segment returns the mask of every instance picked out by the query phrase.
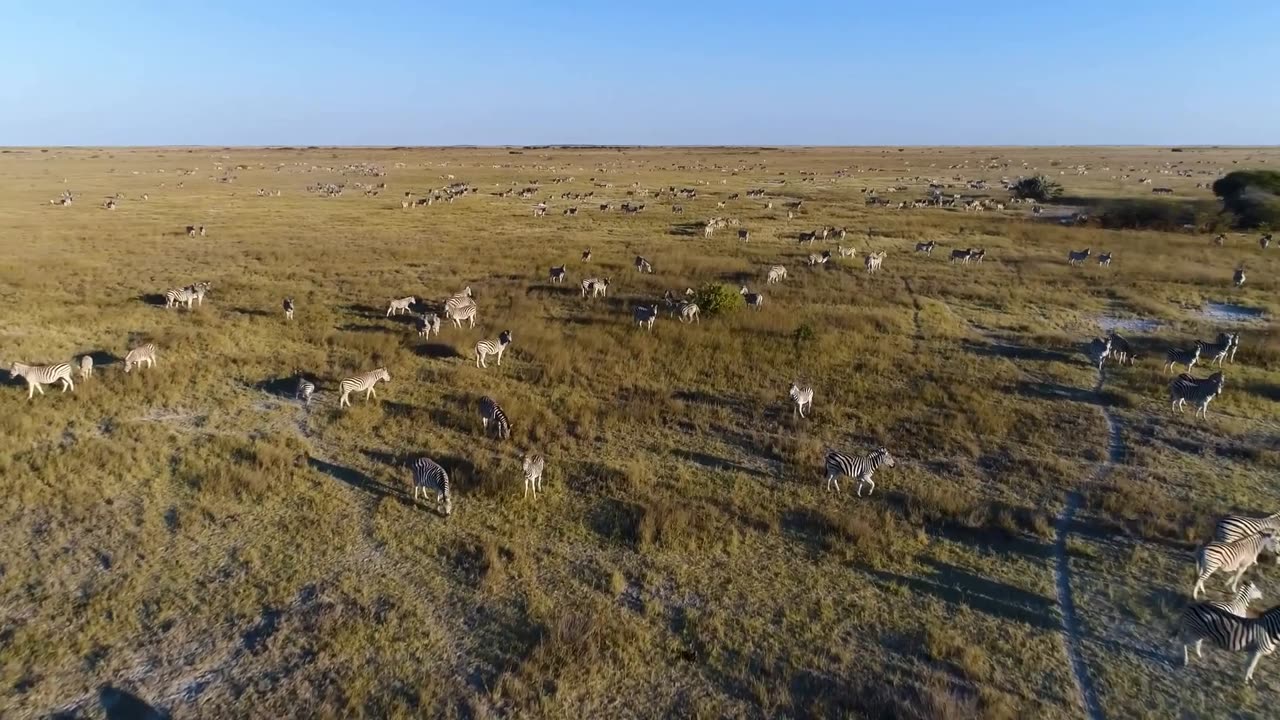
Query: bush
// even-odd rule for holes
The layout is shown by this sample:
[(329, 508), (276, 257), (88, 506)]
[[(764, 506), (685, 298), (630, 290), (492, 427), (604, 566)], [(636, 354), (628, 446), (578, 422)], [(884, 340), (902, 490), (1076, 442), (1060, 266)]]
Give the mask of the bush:
[(745, 300), (738, 289), (722, 283), (709, 283), (702, 286), (696, 293), (696, 302), (702, 312), (712, 315), (732, 313), (745, 306)]
[(1032, 199), (1040, 201), (1046, 201), (1061, 196), (1063, 192), (1063, 186), (1043, 175), (1021, 178), (1010, 187), (1010, 191), (1013, 196), (1022, 199)]
[(1188, 225), (1199, 227), (1203, 224), (1210, 224), (1216, 211), (1210, 202), (1208, 207), (1185, 203), (1161, 200), (1127, 199), (1103, 203), (1098, 214), (1103, 228), (1110, 229), (1149, 230), (1164, 231), (1177, 231)]
[(1222, 200), (1223, 210), (1232, 214), (1238, 227), (1246, 229), (1267, 229), (1280, 225), (1280, 172), (1267, 170), (1234, 171), (1216, 181), (1212, 187), (1215, 194)]

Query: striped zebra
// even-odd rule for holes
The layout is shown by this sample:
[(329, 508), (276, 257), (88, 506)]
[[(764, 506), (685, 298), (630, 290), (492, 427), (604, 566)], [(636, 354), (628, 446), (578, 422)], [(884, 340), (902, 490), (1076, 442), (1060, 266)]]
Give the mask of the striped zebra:
[(287, 321), (288, 320), (292, 320), (294, 315), (295, 306), (293, 298), (286, 297), (283, 301), (283, 310)]
[(507, 347), (512, 342), (512, 337), (509, 330), (504, 330), (499, 335), (498, 340), (481, 340), (476, 344), (475, 349), (476, 366), (479, 368), (487, 368), (487, 364), (486, 360), (489, 355), (495, 355), (497, 359), (497, 365), (501, 367), (501, 358)]
[(43, 395), (43, 385), (50, 385), (56, 382), (61, 382), (62, 391), (66, 392), (69, 388), (74, 391), (74, 384), (72, 378), (72, 366), (68, 363), (62, 363), (46, 366), (35, 366), (22, 363), (14, 362), (9, 370), (11, 377), (22, 377), (28, 385), (28, 398), (31, 399), (37, 390)]
[(551, 267), (549, 273), (550, 282), (555, 283), (563, 283), (563, 282), (567, 276), (566, 266), (562, 265), (561, 266)]
[(447, 473), (439, 464), (427, 457), (420, 457), (412, 462), (411, 467), (415, 504), (421, 494), (424, 499), (429, 498), (431, 492), (435, 492), (437, 509), (443, 508), (443, 513), (446, 517), (450, 515), (452, 510), (451, 491), (450, 481)]
[(1234, 357), (1239, 347), (1239, 334), (1234, 332), (1232, 345), (1227, 358), (1229, 363), (1234, 363)]
[(1207, 407), (1214, 398), (1221, 393), (1224, 382), (1223, 374), (1220, 370), (1207, 378), (1199, 379), (1185, 373), (1180, 375), (1171, 382), (1169, 387), (1171, 410), (1175, 409), (1182, 413), (1185, 402), (1190, 400), (1196, 409), (1195, 416), (1203, 416), (1207, 421)]
[(1086, 347), (1085, 353), (1091, 363), (1101, 370), (1106, 360), (1110, 356), (1112, 349), (1111, 340), (1110, 336), (1103, 338), (1094, 338)]
[(762, 294), (750, 292), (746, 286), (742, 286), (740, 293), (745, 299), (747, 306), (758, 311), (762, 308), (764, 298)]
[(919, 253), (930, 254), (936, 245), (936, 241), (929, 241), (928, 243), (924, 242), (916, 243), (915, 248), (915, 252)]
[(511, 425), (505, 412), (495, 400), (488, 396), (484, 396), (480, 399), (479, 406), (480, 414), (484, 431), (488, 433), (490, 422), (494, 424), (494, 430), (499, 439), (505, 439), (510, 437)]
[(805, 408), (808, 407), (811, 412), (814, 392), (811, 386), (799, 386), (794, 380), (788, 390), (788, 394), (791, 400), (795, 405), (795, 412), (798, 412), (801, 418), (805, 417)]
[(446, 317), (453, 322), (455, 327), (461, 328), (463, 320), (468, 321), (470, 327), (474, 327), (475, 322), (478, 310), (474, 302), (468, 298), (464, 301), (454, 302), (455, 298), (451, 298), (446, 304), (445, 309)]
[(959, 262), (964, 263), (968, 263), (974, 251), (973, 249), (959, 249), (951, 251), (949, 262), (954, 263)]
[(416, 297), (412, 296), (405, 297), (391, 300), (387, 309), (386, 316), (391, 316), (411, 312), (411, 306), (417, 302)]
[(1219, 542), (1230, 542), (1265, 532), (1280, 534), (1280, 512), (1262, 517), (1254, 517), (1235, 515), (1226, 515), (1216, 523), (1213, 540)]
[(1272, 241), (1272, 234), (1268, 233), (1269, 234), (1262, 235), (1259, 239), (1259, 245), (1262, 250), (1268, 249)]
[(873, 253), (869, 253), (865, 260), (865, 265), (868, 273), (874, 273), (880, 270), (882, 266), (883, 260), (887, 255), (884, 251)]
[(522, 468), (524, 477), (525, 493), (527, 499), (532, 488), (535, 500), (538, 493), (542, 491), (542, 479), (545, 466), (545, 458), (539, 453), (525, 453), (522, 458)]
[(1197, 554), (1197, 568), (1198, 578), (1193, 588), (1193, 598), (1197, 600), (1204, 589), (1205, 581), (1218, 570), (1235, 573), (1228, 583), (1228, 588), (1233, 593), (1237, 591), (1239, 581), (1245, 572), (1257, 562), (1258, 556), (1263, 552), (1277, 554), (1276, 536), (1265, 531), (1261, 533), (1230, 542), (1211, 541), (1202, 547)]
[(640, 273), (646, 273), (653, 274), (652, 264), (646, 259), (641, 256), (636, 256), (634, 263), (636, 271)]
[(433, 332), (438, 336), (441, 328), (441, 322), (439, 316), (434, 313), (427, 313), (419, 318), (417, 325), (419, 337), (423, 337), (430, 338)]
[(196, 299), (196, 293), (190, 286), (186, 287), (168, 290), (165, 294), (165, 303), (166, 308), (172, 308), (184, 303), (188, 309), (191, 309)]
[(1193, 349), (1187, 350), (1175, 348), (1171, 349), (1166, 352), (1166, 361), (1165, 368), (1166, 372), (1171, 372), (1175, 365), (1182, 364), (1186, 365), (1188, 373), (1199, 360), (1202, 352), (1202, 341), (1196, 340)]
[(205, 296), (211, 289), (211, 282), (205, 281), (201, 281), (192, 285), (187, 288), (193, 295), (197, 305), (202, 306), (203, 300)]
[(610, 284), (610, 279), (588, 278), (581, 281), (581, 289), (582, 297), (587, 297), (589, 292), (592, 298), (602, 295), (607, 297), (607, 291)]
[(837, 252), (840, 257), (854, 257), (856, 254), (856, 250), (853, 248), (847, 248), (842, 245), (838, 245)]
[(1216, 363), (1221, 367), (1223, 362), (1228, 356), (1231, 350), (1238, 341), (1238, 334), (1221, 332), (1215, 342), (1201, 342), (1201, 356), (1209, 358), (1207, 364), (1211, 366)]
[(1091, 248), (1087, 248), (1081, 251), (1069, 251), (1068, 256), (1069, 265), (1077, 266), (1083, 264), (1091, 255)]
[(1132, 366), (1139, 356), (1132, 348), (1128, 340), (1113, 331), (1107, 336), (1112, 346), (1108, 357), (1121, 365), (1125, 365)]
[(828, 263), (831, 256), (830, 251), (825, 251), (820, 254), (809, 254), (807, 261), (809, 266), (814, 266)]
[(1112, 253), (1108, 252), (1109, 253), (1100, 254), (1098, 257), (1098, 262), (1099, 266), (1105, 267), (1109, 267), (1111, 263), (1112, 257)]
[(315, 384), (305, 378), (300, 376), (298, 380), (295, 392), (295, 399), (301, 399), (306, 405), (310, 405), (311, 399), (315, 391)]
[(787, 277), (787, 269), (782, 265), (773, 265), (768, 269), (766, 280), (767, 284), (773, 284), (778, 283)]
[(680, 303), (677, 310), (679, 318), (682, 323), (700, 322), (700, 307), (694, 302), (685, 301)]
[(750, 238), (750, 231), (747, 229), (739, 229), (738, 233), (738, 237), (739, 241), (744, 242), (749, 242)]
[(1240, 288), (1246, 280), (1246, 275), (1243, 267), (1239, 267), (1234, 271), (1233, 278), (1233, 283), (1236, 288)]
[(633, 312), (633, 318), (638, 326), (645, 327), (647, 331), (651, 331), (654, 323), (658, 316), (658, 304), (650, 306), (637, 306)]
[[(592, 258), (592, 252), (589, 248), (584, 250), (581, 256), (581, 261), (585, 263), (585, 262), (589, 262)], [(601, 209), (606, 209), (605, 207)]]
[(86, 380), (93, 376), (94, 368), (94, 362), (92, 356), (88, 355), (84, 355), (79, 360), (80, 379)]
[(846, 454), (830, 448), (825, 457), (825, 466), (828, 491), (834, 485), (836, 491), (840, 491), (838, 479), (842, 476), (858, 479), (857, 496), (861, 497), (864, 483), (871, 485), (868, 495), (873, 494), (875, 485), (872, 477), (875, 471), (882, 466), (892, 468), (897, 463), (884, 446), (865, 456), (855, 456)]
[(348, 396), (353, 392), (365, 392), (366, 402), (370, 396), (376, 397), (375, 386), (379, 380), (389, 383), (391, 379), (386, 368), (379, 368), (374, 370), (343, 379), (340, 383), (340, 396), (339, 407), (352, 405)]
[(129, 373), (133, 367), (141, 368), (145, 362), (146, 368), (150, 368), (157, 363), (157, 347), (152, 343), (147, 343), (130, 350), (127, 354), (124, 360), (124, 372)]
[(1232, 634), (1255, 623), (1237, 623), (1224, 618), (1223, 614), (1246, 619), (1250, 602), (1262, 599), (1262, 593), (1255, 583), (1247, 582), (1239, 589), (1231, 600), (1189, 604), (1184, 610), (1174, 633), (1181, 640), (1184, 666), (1189, 665), (1188, 645), (1194, 644), (1197, 658), (1202, 658), (1202, 644), (1204, 639), (1210, 639), (1215, 646), (1226, 650), (1243, 649), (1243, 644)]
[(975, 249), (971, 249), (969, 260), (978, 264), (981, 264), (985, 258), (986, 253), (985, 248)]

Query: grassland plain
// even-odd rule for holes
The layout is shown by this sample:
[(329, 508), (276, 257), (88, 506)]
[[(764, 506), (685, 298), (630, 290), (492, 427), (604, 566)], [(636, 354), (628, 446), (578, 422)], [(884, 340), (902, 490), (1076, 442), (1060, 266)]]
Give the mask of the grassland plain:
[[(986, 181), (1047, 171), (1066, 185), (1068, 213), (1113, 198), (1147, 196), (1146, 174), (1187, 202), (1211, 200), (1202, 184), (1226, 169), (1280, 162), (1277, 149), (1042, 148), (297, 149), (146, 148), (0, 151), (0, 364), (54, 362), (93, 352), (97, 376), (30, 401), (17, 380), (0, 390), (0, 716), (101, 717), (110, 707), (152, 707), (177, 717), (374, 716), (1071, 718), (1085, 713), (1067, 657), (1056, 583), (1055, 526), (1070, 491), (1083, 498), (1064, 539), (1085, 676), (1102, 717), (1268, 717), (1280, 690), (1274, 658), (1243, 688), (1243, 657), (1214, 653), (1182, 670), (1168, 632), (1193, 582), (1193, 551), (1219, 512), (1275, 510), (1280, 344), (1272, 326), (1278, 264), (1250, 235), (1232, 234), (1221, 249), (1200, 233), (1119, 232), (1034, 220), (1024, 207), (999, 213), (866, 208), (863, 189), (907, 185), (894, 199), (922, 197), (927, 181)], [(1263, 308), (1266, 320), (1241, 324), (1241, 349), (1207, 423), (1169, 414), (1162, 350), (1226, 328), (1199, 313), (1206, 300)], [(765, 308), (683, 325), (664, 315), (649, 334), (631, 324), (632, 307), (709, 281), (764, 291)], [(478, 326), (419, 339), (409, 319), (384, 317), (387, 299), (413, 294), (435, 304), (469, 284), (480, 308)], [(823, 491), (823, 448), (866, 451), (882, 443), (899, 459), (869, 498)], [(1103, 386), (1079, 349), (1111, 316), (1156, 321), (1131, 337), (1147, 356), (1134, 368), (1108, 368)], [(405, 460), (424, 453), (441, 461), (455, 479), (454, 515), (446, 520), (413, 501)], [(845, 226), (860, 256), (809, 269), (795, 234), (824, 225)], [(382, 365), (393, 377), (372, 401), (337, 410), (337, 380)], [(502, 401), (515, 426), (509, 443), (483, 438), (475, 404), (483, 393)], [(546, 494), (523, 500), (518, 454), (529, 447), (548, 456)], [(454, 202), (402, 211), (399, 200), (458, 180), (481, 190)], [(200, 279), (214, 284), (202, 308), (166, 311), (154, 296)], [(501, 368), (476, 369), (471, 348), (509, 328), (515, 337)], [(144, 339), (161, 348), (156, 369), (124, 375), (119, 358)], [(794, 418), (784, 392), (794, 377), (818, 390), (811, 419)], [(673, 185), (699, 189), (678, 216), (666, 200), (626, 195)], [(700, 223), (713, 214), (740, 219), (752, 242), (740, 244), (731, 228), (704, 240)], [(1114, 250), (1112, 267), (1067, 267), (1066, 252)], [(317, 379), (320, 392), (309, 410), (289, 397), (298, 372)], [(582, 300), (575, 283), (589, 275), (613, 277), (608, 298)], [(1271, 605), (1280, 594), (1280, 570), (1266, 563), (1253, 572)], [(986, 247), (983, 265), (948, 264), (952, 247)], [(1112, 416), (1123, 452), (1107, 475), (1108, 423)], [(598, 211), (599, 202), (647, 202), (639, 215)], [(887, 251), (880, 274), (863, 272), (862, 253)], [(535, 199), (500, 198), (490, 193), (537, 184)], [(792, 275), (766, 288), (764, 269), (782, 261)], [(307, 186), (346, 182), (344, 195), (323, 199)], [(1231, 271), (1244, 262), (1250, 276), (1242, 290), (1230, 288)], [(547, 268), (568, 263), (569, 283), (549, 284)], [(354, 182), (387, 182), (377, 198), (354, 189)], [(386, 176), (359, 176), (354, 163), (379, 164)], [(911, 252), (918, 240), (939, 241), (932, 257)], [(48, 204), (66, 188), (78, 195), (69, 208)], [(295, 297), (297, 318), (286, 324), (279, 303)], [(652, 276), (631, 269), (635, 254), (653, 261)], [(207, 225), (207, 237), (187, 238), (186, 225)], [(1157, 173), (1179, 161), (1192, 177)], [(533, 218), (536, 199), (549, 200), (548, 217)], [(793, 221), (785, 204), (804, 199)]]

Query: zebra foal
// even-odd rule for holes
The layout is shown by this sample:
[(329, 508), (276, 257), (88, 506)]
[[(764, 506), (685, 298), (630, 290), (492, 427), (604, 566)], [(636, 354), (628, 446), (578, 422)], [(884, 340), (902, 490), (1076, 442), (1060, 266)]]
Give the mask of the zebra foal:
[(79, 363), (80, 379), (86, 380), (93, 376), (94, 369), (94, 362), (92, 356), (88, 355), (85, 355), (80, 358)]
[(798, 413), (802, 419), (805, 417), (805, 408), (808, 407), (811, 413), (814, 392), (811, 386), (799, 386), (798, 383), (793, 381), (788, 390), (788, 395), (795, 406), (794, 411)]
[(72, 366), (68, 363), (62, 363), (46, 366), (37, 366), (14, 362), (11, 366), (9, 371), (11, 376), (24, 378), (28, 386), (28, 399), (32, 399), (34, 393), (38, 390), (40, 394), (44, 394), (43, 385), (50, 385), (56, 382), (61, 382), (63, 393), (70, 389), (74, 391), (74, 384), (72, 378)]
[(522, 466), (525, 488), (525, 499), (529, 496), (530, 489), (532, 488), (535, 500), (538, 493), (542, 492), (542, 479), (545, 466), (545, 459), (541, 454), (529, 452), (522, 457)]
[(1237, 592), (1240, 578), (1255, 563), (1263, 551), (1273, 554), (1277, 552), (1276, 538), (1272, 533), (1265, 532), (1230, 542), (1211, 541), (1200, 549), (1197, 556), (1197, 567), (1198, 577), (1193, 589), (1193, 598), (1198, 599), (1207, 579), (1219, 570), (1235, 573), (1227, 584), (1231, 592)]
[(1186, 349), (1172, 348), (1166, 352), (1166, 359), (1165, 368), (1166, 372), (1171, 372), (1175, 365), (1182, 364), (1186, 365), (1188, 373), (1200, 359), (1203, 348), (1203, 343), (1197, 339), (1192, 349)]

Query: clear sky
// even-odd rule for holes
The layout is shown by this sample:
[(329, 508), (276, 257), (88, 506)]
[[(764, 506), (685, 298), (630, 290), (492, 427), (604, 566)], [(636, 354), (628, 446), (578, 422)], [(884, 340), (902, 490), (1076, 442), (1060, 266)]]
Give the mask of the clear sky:
[(312, 0), (117, 2), (14, 0), (0, 3), (0, 145), (529, 144), (1280, 144), (1280, 0), (907, 1), (701, 2), (577, 2), (484, 0), (347, 2)]

